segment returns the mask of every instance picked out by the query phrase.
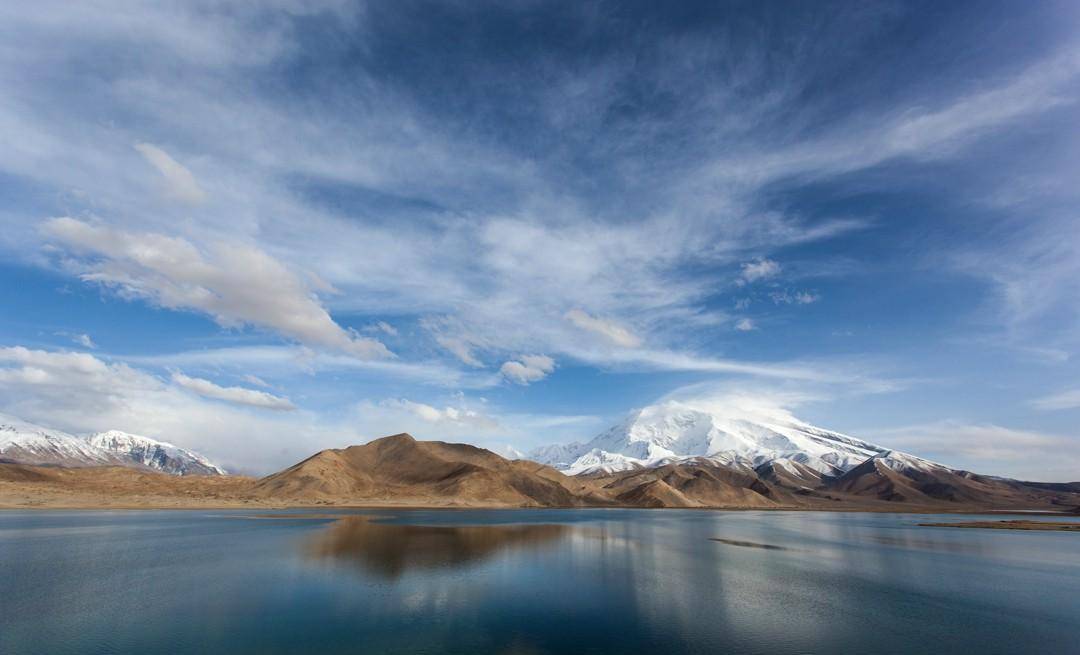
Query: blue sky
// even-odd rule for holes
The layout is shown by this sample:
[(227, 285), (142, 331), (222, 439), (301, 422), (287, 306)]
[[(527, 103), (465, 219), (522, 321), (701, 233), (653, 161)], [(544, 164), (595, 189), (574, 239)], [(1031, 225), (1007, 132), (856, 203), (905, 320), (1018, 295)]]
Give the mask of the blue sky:
[(1080, 9), (1072, 2), (1011, 3), (462, 3), (44, 3), (0, 8), (0, 411), (77, 432), (116, 428), (174, 441), (246, 471), (265, 472), (317, 451), (400, 431), (498, 448), (589, 438), (632, 409), (687, 389), (756, 395), (816, 424), (976, 471), (1050, 480), (1080, 480), (1080, 222), (1076, 214), (1080, 192)]

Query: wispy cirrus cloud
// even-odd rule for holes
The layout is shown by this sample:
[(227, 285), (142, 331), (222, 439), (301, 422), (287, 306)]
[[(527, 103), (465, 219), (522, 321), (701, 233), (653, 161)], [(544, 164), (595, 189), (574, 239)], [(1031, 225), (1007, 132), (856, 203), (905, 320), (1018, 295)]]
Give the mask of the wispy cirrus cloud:
[(166, 183), (166, 190), (168, 195), (178, 200), (192, 204), (199, 204), (205, 200), (206, 194), (199, 185), (191, 171), (178, 162), (162, 149), (152, 144), (146, 143), (137, 143), (134, 147), (162, 176)]
[(1080, 408), (1080, 389), (1070, 389), (1061, 392), (1032, 400), (1030, 404), (1037, 409), (1050, 411)]
[(788, 305), (792, 304), (799, 305), (803, 305), (815, 303), (821, 299), (821, 295), (807, 291), (799, 291), (784, 290), (780, 291), (771, 292), (769, 296), (775, 304), (783, 304)]
[[(1000, 188), (987, 168), (1009, 175), (1034, 163), (986, 146), (1014, 134), (1024, 138), (1076, 104), (1077, 60), (1073, 44), (1025, 37), (1005, 62), (988, 52), (957, 61), (953, 42), (910, 27), (903, 7), (751, 12), (739, 21), (703, 12), (701, 24), (688, 31), (648, 8), (646, 21), (621, 21), (583, 5), (534, 20), (535, 5), (457, 5), (447, 10), (472, 27), (469, 49), (442, 49), (428, 13), (409, 5), (359, 7), (337, 2), (236, 4), (215, 12), (200, 5), (156, 4), (120, 12), (46, 2), (0, 9), (0, 79), (18, 79), (0, 104), (0, 139), (13, 200), (0, 209), (0, 248), (11, 261), (85, 279), (156, 307), (199, 312), (227, 327), (250, 325), (303, 345), (176, 353), (169, 334), (144, 358), (221, 364), (231, 377), (334, 376), (334, 384), (388, 382), (445, 388), (511, 388), (499, 370), (509, 362), (522, 379), (540, 370), (515, 357), (527, 352), (610, 371), (641, 371), (788, 380), (846, 379), (860, 387), (871, 376), (866, 367), (837, 365), (837, 356), (813, 358), (817, 342), (793, 330), (775, 351), (733, 348), (730, 331), (787, 319), (797, 305), (846, 297), (814, 282), (793, 281), (801, 260), (802, 278), (821, 275), (823, 251), (835, 242), (871, 269), (890, 242), (891, 271), (965, 272), (987, 283), (988, 321), (1025, 337), (1078, 326), (1072, 164), (1048, 161), (1038, 189), (1052, 188), (1068, 211), (1048, 212), (1040, 192), (1012, 214), (1026, 229), (1003, 230), (993, 211), (974, 218), (920, 217), (906, 205), (892, 217), (877, 199), (898, 189), (915, 201), (935, 177), (966, 188), (941, 192), (965, 205)], [(571, 43), (596, 43), (585, 51), (513, 32), (549, 19)], [(898, 67), (878, 38), (897, 32), (919, 33)], [(754, 317), (733, 317), (719, 310), (753, 289)], [(896, 275), (864, 278), (876, 298), (903, 284)], [(874, 326), (861, 326), (851, 348), (878, 348)], [(1064, 362), (1077, 341), (1039, 340)], [(401, 49), (420, 33), (432, 36), (432, 49)], [(40, 231), (45, 216), (72, 216)], [(905, 242), (911, 235), (931, 234), (930, 244)], [(926, 261), (913, 262), (906, 249), (927, 252)]]
[(612, 320), (595, 317), (580, 309), (575, 308), (564, 314), (565, 318), (579, 328), (601, 335), (617, 345), (629, 348), (633, 348), (641, 345), (641, 339), (623, 326)]
[(216, 399), (243, 405), (268, 409), (289, 411), (297, 409), (292, 402), (286, 398), (274, 395), (267, 392), (239, 387), (224, 387), (205, 379), (190, 377), (174, 370), (171, 376), (173, 383), (206, 398)]

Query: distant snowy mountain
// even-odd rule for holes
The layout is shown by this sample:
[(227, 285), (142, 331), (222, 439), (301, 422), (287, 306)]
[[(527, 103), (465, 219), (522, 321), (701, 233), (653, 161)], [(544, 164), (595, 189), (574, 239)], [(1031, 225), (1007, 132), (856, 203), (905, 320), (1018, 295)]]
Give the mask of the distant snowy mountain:
[(546, 464), (561, 470), (568, 468), (580, 457), (590, 450), (585, 444), (578, 442), (567, 444), (551, 444), (538, 447), (529, 452), (527, 456), (530, 460)]
[(526, 455), (508, 443), (503, 445), (489, 448), (488, 449), (492, 452), (508, 460), (513, 460), (526, 459)]
[(569, 474), (608, 473), (705, 458), (717, 463), (754, 469), (771, 464), (786, 474), (839, 476), (873, 457), (882, 457), (887, 465), (931, 465), (925, 460), (903, 454), (842, 434), (815, 427), (795, 418), (785, 411), (751, 406), (695, 404), (669, 401), (634, 411), (625, 420), (586, 443), (543, 447), (530, 452), (530, 459), (556, 467)]
[(43, 427), (0, 413), (0, 459), (24, 464), (78, 467), (113, 465), (153, 469), (175, 475), (201, 474), (212, 475), (225, 475), (225, 471), (200, 455), (171, 444), (114, 430), (93, 435), (85, 439), (62, 431)]
[(83, 439), (62, 431), (50, 429), (23, 421), (11, 416), (0, 414), (0, 459), (8, 460), (29, 464), (50, 464), (66, 466), (94, 466), (118, 464), (118, 459), (111, 453), (92, 445)]
[(168, 443), (116, 430), (111, 430), (89, 436), (88, 442), (92, 445), (136, 464), (175, 475), (226, 475), (225, 470), (215, 465), (201, 455)]

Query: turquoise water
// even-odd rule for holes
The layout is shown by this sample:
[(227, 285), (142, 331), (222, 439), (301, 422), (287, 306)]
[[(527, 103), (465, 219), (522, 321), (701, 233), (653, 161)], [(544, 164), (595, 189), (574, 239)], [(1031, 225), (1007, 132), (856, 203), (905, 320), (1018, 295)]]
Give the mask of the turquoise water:
[(601, 510), (356, 511), (360, 520), (267, 519), (236, 511), (0, 512), (0, 653), (540, 653), (901, 653), (905, 652), (1080, 653), (1080, 534), (918, 527), (919, 521), (961, 518), (873, 514)]

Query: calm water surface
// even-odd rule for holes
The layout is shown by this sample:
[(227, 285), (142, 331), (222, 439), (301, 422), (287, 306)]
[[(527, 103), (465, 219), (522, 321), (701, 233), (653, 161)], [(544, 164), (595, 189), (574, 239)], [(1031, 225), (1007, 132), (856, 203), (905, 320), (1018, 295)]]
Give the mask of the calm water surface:
[(938, 517), (872, 514), (605, 510), (401, 511), (356, 511), (351, 519), (258, 518), (239, 511), (0, 512), (0, 653), (520, 653), (898, 653), (903, 652), (1080, 653), (1080, 534), (918, 527), (916, 523)]

